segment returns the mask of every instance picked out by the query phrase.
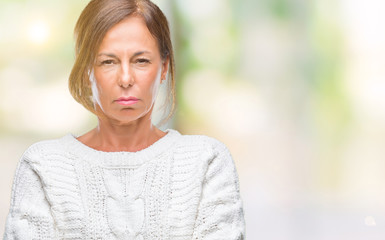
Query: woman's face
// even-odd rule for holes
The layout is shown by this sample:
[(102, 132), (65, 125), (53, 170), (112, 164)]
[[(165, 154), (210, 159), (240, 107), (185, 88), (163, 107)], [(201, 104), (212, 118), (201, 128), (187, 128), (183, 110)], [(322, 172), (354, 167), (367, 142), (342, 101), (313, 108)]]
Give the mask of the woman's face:
[(98, 50), (93, 70), (90, 74), (90, 78), (94, 100), (97, 112), (108, 119), (119, 125), (127, 124), (140, 119), (146, 116), (150, 118), (161, 80), (166, 78), (168, 66), (168, 59), (163, 61), (161, 57), (157, 43), (149, 31), (143, 19), (135, 16), (130, 16), (114, 26), (106, 33)]

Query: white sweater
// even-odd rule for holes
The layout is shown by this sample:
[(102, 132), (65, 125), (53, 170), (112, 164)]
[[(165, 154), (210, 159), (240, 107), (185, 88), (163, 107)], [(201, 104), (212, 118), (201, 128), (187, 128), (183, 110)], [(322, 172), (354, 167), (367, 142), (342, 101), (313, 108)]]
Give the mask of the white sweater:
[(147, 148), (137, 152), (104, 152), (95, 150), (83, 144), (70, 134), (56, 140), (43, 141), (33, 145), (25, 152), (18, 165), (12, 191), (11, 207), (7, 220), (4, 239), (14, 240), (35, 239), (109, 239), (156, 240), (167, 239), (178, 240), (204, 239), (237, 240), (244, 239), (245, 229), (242, 202), (240, 196), (238, 178), (234, 164), (228, 149), (221, 142), (205, 136), (191, 135), (182, 135), (174, 130), (167, 130), (168, 134)]

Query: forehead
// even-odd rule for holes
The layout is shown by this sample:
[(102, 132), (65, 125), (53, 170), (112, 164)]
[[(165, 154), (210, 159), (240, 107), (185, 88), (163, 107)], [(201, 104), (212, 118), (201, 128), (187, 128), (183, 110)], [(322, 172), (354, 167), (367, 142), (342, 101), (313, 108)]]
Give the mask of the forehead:
[(99, 48), (99, 51), (105, 49), (118, 49), (122, 48), (121, 51), (125, 48), (143, 48), (149, 50), (158, 50), (156, 41), (149, 30), (143, 18), (138, 16), (129, 16), (109, 29), (105, 35)]

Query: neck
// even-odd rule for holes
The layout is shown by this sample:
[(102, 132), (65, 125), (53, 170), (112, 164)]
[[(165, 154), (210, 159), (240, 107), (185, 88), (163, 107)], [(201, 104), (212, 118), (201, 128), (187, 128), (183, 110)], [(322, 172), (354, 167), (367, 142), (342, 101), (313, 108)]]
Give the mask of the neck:
[(98, 118), (98, 126), (86, 134), (78, 138), (78, 140), (95, 149), (108, 152), (124, 151), (135, 152), (141, 150), (151, 145), (166, 134), (153, 125), (150, 118), (144, 118), (128, 124), (123, 125), (112, 122), (106, 119)]

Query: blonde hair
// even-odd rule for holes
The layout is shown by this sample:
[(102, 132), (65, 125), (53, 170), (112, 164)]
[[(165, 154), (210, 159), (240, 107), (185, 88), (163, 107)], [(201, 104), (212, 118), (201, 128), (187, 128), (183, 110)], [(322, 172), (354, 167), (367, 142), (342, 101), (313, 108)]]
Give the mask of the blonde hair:
[(69, 90), (74, 99), (93, 113), (97, 115), (92, 98), (92, 93), (90, 79), (90, 75), (95, 59), (96, 53), (107, 31), (122, 20), (133, 15), (142, 17), (145, 21), (147, 27), (157, 43), (162, 60), (169, 58), (168, 83), (168, 90), (169, 94), (167, 95), (166, 102), (169, 107), (169, 112), (167, 116), (162, 122), (167, 121), (173, 114), (175, 110), (175, 100), (176, 96), (175, 89), (175, 67), (173, 50), (167, 18), (157, 6), (149, 0), (91, 0), (82, 12), (76, 24), (74, 32), (76, 44), (75, 47), (75, 61), (69, 79)]

